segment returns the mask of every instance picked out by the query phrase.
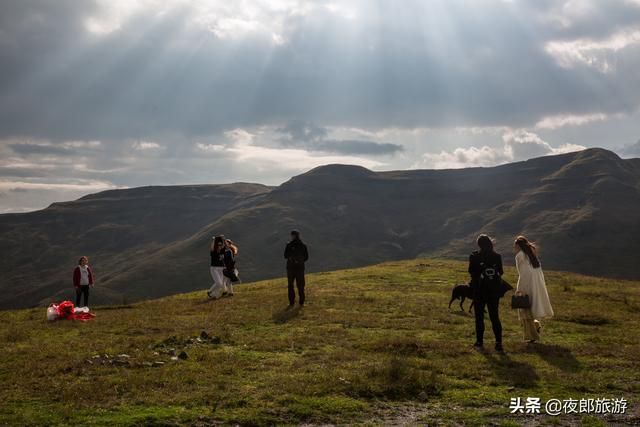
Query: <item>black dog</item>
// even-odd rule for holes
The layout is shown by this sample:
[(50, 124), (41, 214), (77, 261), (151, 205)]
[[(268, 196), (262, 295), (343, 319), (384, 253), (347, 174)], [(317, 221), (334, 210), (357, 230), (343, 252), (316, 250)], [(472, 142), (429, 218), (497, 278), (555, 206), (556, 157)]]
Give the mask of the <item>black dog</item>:
[[(449, 303), (449, 310), (454, 300), (460, 299), (460, 307), (464, 312), (463, 303), (467, 298), (472, 300), (471, 304), (469, 308), (470, 313), (474, 305), (473, 296), (473, 290), (469, 284), (459, 284), (454, 286), (452, 290), (452, 294), (451, 299)], [(506, 292), (513, 290), (513, 287), (507, 282), (503, 279), (501, 280), (501, 284), (499, 292), (499, 297), (503, 297)]]
[(459, 284), (454, 286), (452, 293), (451, 299), (449, 303), (449, 309), (451, 308), (451, 304), (457, 299), (460, 299), (460, 307), (462, 311), (464, 311), (463, 304), (466, 298), (472, 300), (471, 304), (469, 308), (470, 313), (474, 305), (473, 300), (473, 291), (469, 284)]

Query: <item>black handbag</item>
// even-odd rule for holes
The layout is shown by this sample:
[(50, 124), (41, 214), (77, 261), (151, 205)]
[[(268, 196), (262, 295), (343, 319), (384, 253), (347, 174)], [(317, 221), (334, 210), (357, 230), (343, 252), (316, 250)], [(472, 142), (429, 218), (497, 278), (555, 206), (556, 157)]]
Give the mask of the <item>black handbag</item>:
[(528, 295), (520, 292), (516, 292), (512, 297), (511, 304), (512, 309), (526, 309), (531, 308), (531, 303)]
[(223, 271), (223, 275), (227, 277), (234, 283), (239, 282), (238, 271), (237, 269), (229, 270), (225, 268)]

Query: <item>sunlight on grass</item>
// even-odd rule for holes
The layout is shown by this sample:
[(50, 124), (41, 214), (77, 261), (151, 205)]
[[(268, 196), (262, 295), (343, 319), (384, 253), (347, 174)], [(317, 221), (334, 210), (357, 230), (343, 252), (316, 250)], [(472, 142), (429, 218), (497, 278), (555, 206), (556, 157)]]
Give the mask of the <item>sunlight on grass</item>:
[[(472, 351), (474, 331), (472, 314), (447, 308), (452, 285), (466, 280), (465, 265), (454, 261), (415, 260), (309, 276), (307, 307), (287, 311), (285, 280), (273, 280), (239, 286), (235, 297), (209, 302), (202, 291), (121, 307), (96, 307), (97, 319), (89, 323), (46, 322), (44, 308), (0, 312), (0, 339), (5, 350), (0, 371), (0, 420), (7, 425), (59, 425), (240, 424), (259, 425), (317, 423), (411, 424), (415, 423), (520, 425), (528, 419), (508, 414), (509, 397), (537, 396), (541, 398), (626, 397), (632, 412), (619, 421), (636, 420), (640, 375), (636, 362), (640, 349), (640, 317), (634, 305), (640, 296), (639, 284), (548, 271), (549, 294), (558, 318), (544, 323), (543, 342), (532, 347), (523, 343), (516, 314), (502, 301), (506, 356)], [(546, 418), (546, 423), (598, 425), (600, 418)], [(514, 271), (508, 270), (506, 279), (515, 282)]]

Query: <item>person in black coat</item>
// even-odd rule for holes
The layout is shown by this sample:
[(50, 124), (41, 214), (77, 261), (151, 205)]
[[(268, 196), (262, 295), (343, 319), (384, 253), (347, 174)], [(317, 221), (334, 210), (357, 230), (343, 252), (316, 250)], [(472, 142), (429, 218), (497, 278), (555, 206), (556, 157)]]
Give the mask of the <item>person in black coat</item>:
[(496, 342), (495, 347), (496, 351), (503, 352), (502, 339), (502, 328), (499, 316), (499, 300), (503, 293), (502, 286), (503, 265), (501, 255), (494, 251), (492, 238), (482, 233), (477, 240), (479, 250), (472, 253), (469, 258), (469, 266), (468, 270), (471, 277), (471, 285), (474, 297), (474, 303), (476, 338), (475, 348), (483, 349), (484, 323), (485, 306), (487, 308)]
[(300, 306), (303, 306), (305, 301), (305, 263), (309, 257), (307, 247), (300, 238), (300, 234), (298, 230), (291, 231), (291, 241), (285, 246), (284, 257), (287, 261), (286, 265), (288, 281), (288, 293), (289, 305), (293, 306), (295, 302), (295, 298), (294, 281), (298, 290), (299, 300)]

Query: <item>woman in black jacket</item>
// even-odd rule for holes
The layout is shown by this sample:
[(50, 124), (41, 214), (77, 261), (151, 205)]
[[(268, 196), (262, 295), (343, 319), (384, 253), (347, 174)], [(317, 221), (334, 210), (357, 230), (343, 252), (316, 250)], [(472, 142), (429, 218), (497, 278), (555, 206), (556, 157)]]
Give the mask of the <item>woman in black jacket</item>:
[(475, 319), (476, 339), (474, 346), (479, 349), (483, 349), (484, 323), (485, 306), (488, 311), (496, 341), (495, 348), (497, 352), (503, 352), (502, 339), (502, 328), (499, 316), (499, 301), (501, 294), (501, 287), (503, 268), (501, 255), (494, 251), (493, 240), (488, 236), (482, 233), (477, 240), (479, 250), (472, 253), (469, 258), (469, 266), (468, 270), (471, 277), (471, 286), (473, 290)]

